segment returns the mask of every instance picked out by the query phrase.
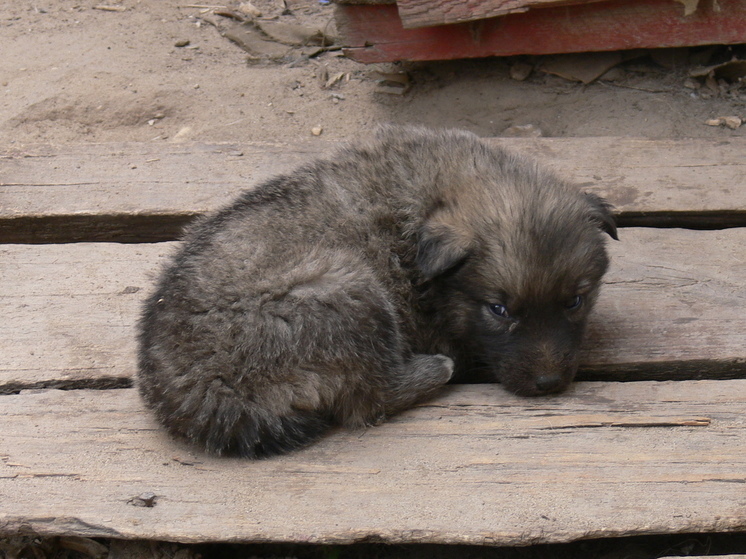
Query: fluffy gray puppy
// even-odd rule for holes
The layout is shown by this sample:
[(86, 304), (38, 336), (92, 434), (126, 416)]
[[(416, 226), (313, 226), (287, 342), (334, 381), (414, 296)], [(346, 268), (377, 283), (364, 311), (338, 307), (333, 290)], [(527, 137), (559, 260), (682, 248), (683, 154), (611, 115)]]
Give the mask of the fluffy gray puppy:
[(574, 379), (584, 327), (608, 264), (603, 231), (616, 238), (615, 224), (607, 204), (594, 195), (586, 194), (521, 157), (490, 146), (467, 132), (388, 127), (379, 130), (375, 137), (266, 182), (240, 196), (233, 204), (190, 227), (182, 247), (162, 274), (156, 292), (147, 300), (140, 323), (139, 386), (142, 396), (169, 432), (212, 453), (258, 458), (285, 452), (315, 440), (332, 424), (359, 427), (374, 424), (432, 395), (449, 380), (501, 382), (511, 392), (530, 396), (560, 391)]

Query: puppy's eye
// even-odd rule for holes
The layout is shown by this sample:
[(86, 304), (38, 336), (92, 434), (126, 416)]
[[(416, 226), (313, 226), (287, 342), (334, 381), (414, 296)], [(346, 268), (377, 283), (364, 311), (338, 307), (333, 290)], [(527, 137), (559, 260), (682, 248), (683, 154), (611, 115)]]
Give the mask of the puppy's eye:
[(565, 306), (566, 310), (576, 310), (580, 308), (583, 303), (583, 297), (580, 295), (578, 295), (566, 301)]
[(502, 318), (510, 318), (510, 315), (507, 309), (507, 307), (501, 304), (488, 304), (489, 308), (492, 313)]

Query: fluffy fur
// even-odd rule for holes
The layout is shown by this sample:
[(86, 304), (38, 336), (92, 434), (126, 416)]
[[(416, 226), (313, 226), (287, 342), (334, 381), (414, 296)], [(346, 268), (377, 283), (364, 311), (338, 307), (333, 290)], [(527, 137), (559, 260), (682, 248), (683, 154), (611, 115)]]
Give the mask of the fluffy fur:
[(598, 197), (583, 193), (524, 158), (487, 145), (471, 133), (390, 127), (380, 130), (374, 138), (266, 182), (240, 196), (232, 205), (196, 223), (187, 233), (182, 247), (162, 274), (156, 291), (146, 302), (140, 324), (139, 389), (168, 431), (213, 453), (258, 458), (288, 451), (312, 442), (334, 423), (356, 428), (373, 424), (430, 396), (449, 380), (501, 382), (508, 390), (529, 396), (564, 390), (575, 376), (584, 326), (608, 263), (602, 231), (616, 238), (614, 221), (607, 205)]

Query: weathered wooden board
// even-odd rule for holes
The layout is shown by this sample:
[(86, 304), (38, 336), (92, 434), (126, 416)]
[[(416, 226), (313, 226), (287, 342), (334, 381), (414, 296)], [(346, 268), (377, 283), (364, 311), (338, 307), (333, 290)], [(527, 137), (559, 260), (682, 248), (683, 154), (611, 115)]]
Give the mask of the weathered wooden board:
[(91, 244), (82, 243), (67, 245), (0, 245), (0, 316), (4, 317), (0, 324), (0, 392), (14, 391), (26, 387), (74, 387), (83, 385), (93, 387), (130, 385), (135, 369), (135, 325), (141, 303), (153, 282), (160, 263), (173, 247), (173, 243), (123, 245), (108, 243)]
[(612, 263), (596, 312), (591, 319), (584, 368), (601, 372), (600, 378), (621, 375), (615, 378), (643, 378), (651, 373), (655, 378), (664, 373), (675, 379), (700, 374), (704, 379), (713, 374), (746, 376), (746, 323), (743, 312), (746, 307), (746, 228), (717, 231), (701, 231), (640, 228), (620, 229), (620, 242), (610, 243)]
[(609, 137), (605, 138), (529, 138), (523, 139), (493, 138), (489, 141), (527, 154), (584, 187), (605, 197), (615, 206), (622, 225), (675, 226), (742, 226), (746, 225), (746, 189), (742, 188), (746, 177), (746, 138), (730, 138), (717, 141), (698, 139), (670, 140), (638, 138)]
[(237, 144), (215, 144), (126, 143), (122, 144), (87, 144), (59, 147), (40, 145), (10, 148), (0, 151), (0, 242), (34, 242), (91, 240), (140, 241), (174, 239), (185, 224), (194, 217), (222, 205), (258, 181), (288, 170), (320, 154), (325, 149), (301, 143), (291, 146), (267, 143)]
[(397, 0), (396, 5), (404, 28), (428, 27), (473, 21), (513, 13), (521, 13), (532, 9), (561, 4), (566, 5), (587, 3), (599, 0), (455, 0)]
[(527, 54), (537, 55), (561, 53), (742, 43), (745, 39), (746, 18), (746, 0), (720, 0), (715, 4), (701, 1), (693, 14), (686, 16), (683, 4), (670, 0), (611, 0), (577, 5), (550, 7), (471, 22), (411, 29), (404, 29), (395, 5), (336, 5), (336, 20), (346, 55), (360, 62), (368, 63), (407, 60), (442, 60), (462, 58)]
[[(100, 144), (57, 147), (31, 146), (0, 151), (0, 242), (28, 242), (98, 240), (149, 241), (174, 239), (186, 222), (197, 215), (219, 207), (256, 182), (322, 154), (330, 153), (336, 144), (317, 142), (287, 146), (271, 144)], [(623, 224), (699, 225), (703, 226), (746, 225), (746, 189), (741, 187), (746, 176), (746, 138), (732, 138), (716, 142), (708, 140), (654, 140), (635, 138), (550, 138), (528, 139), (493, 138), (491, 142), (531, 154), (557, 169), (561, 174), (607, 196), (616, 206)]]
[[(729, 378), (746, 376), (746, 228), (717, 231), (629, 228), (621, 230), (621, 242), (609, 242), (613, 264), (589, 329), (590, 334), (583, 360), (582, 378), (599, 379)], [(57, 245), (0, 245), (0, 316), (5, 317), (0, 326), (0, 391), (11, 392), (27, 387), (55, 386), (59, 387), (128, 385), (135, 371), (134, 326), (142, 300), (151, 289), (155, 273), (176, 243), (140, 244), (82, 243)]]
[[(637, 534), (746, 531), (746, 380), (654, 383), (580, 383), (564, 396), (536, 399), (517, 398), (489, 385), (450, 387), (436, 400), (396, 417), (384, 425), (359, 432), (337, 431), (309, 448), (284, 457), (257, 462), (205, 457), (169, 440), (144, 409), (135, 390), (45, 391), (0, 396), (0, 433), (0, 534), (32, 530), (43, 535), (57, 534), (195, 541), (249, 541), (349, 543), (360, 541), (518, 545)], [(154, 507), (137, 507), (132, 499), (147, 491), (157, 495)]]

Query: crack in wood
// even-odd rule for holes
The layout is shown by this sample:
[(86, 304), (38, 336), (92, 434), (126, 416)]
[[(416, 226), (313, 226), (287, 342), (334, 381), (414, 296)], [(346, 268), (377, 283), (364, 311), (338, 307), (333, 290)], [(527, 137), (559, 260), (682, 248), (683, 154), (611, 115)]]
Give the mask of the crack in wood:
[(121, 389), (128, 389), (133, 387), (133, 379), (125, 377), (98, 377), (98, 378), (59, 380), (49, 380), (34, 382), (10, 382), (0, 385), (0, 395), (9, 395), (18, 394), (24, 390), (44, 390), (48, 389), (65, 390), (80, 390), (91, 389), (98, 390)]
[(539, 427), (538, 430), (559, 430), (578, 429), (608, 427), (641, 428), (673, 427), (688, 426), (708, 426), (712, 423), (710, 418), (689, 418), (685, 419), (663, 419), (659, 421), (655, 420), (623, 421), (605, 421), (554, 426)]

